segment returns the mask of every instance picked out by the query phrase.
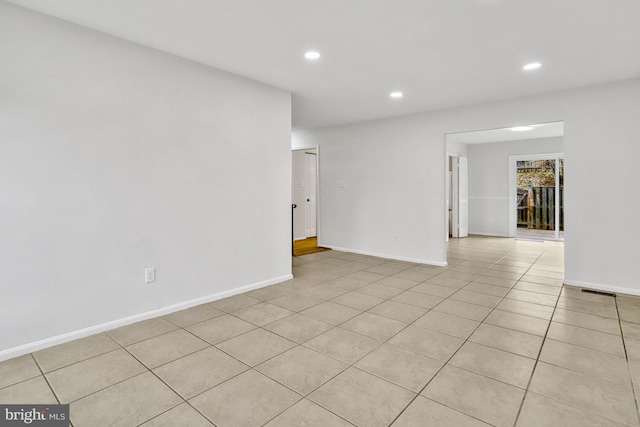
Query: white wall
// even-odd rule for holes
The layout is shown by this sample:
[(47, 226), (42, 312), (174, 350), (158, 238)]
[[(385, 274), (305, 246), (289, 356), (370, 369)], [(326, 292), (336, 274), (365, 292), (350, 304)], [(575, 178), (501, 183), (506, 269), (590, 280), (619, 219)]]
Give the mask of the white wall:
[[(635, 196), (640, 179), (640, 169), (636, 165), (640, 152), (640, 78), (630, 80), (549, 94), (337, 127), (319, 129), (297, 133), (294, 139), (296, 144), (320, 145), (322, 199), (320, 237), (325, 245), (432, 263), (443, 263), (446, 259), (444, 238), (445, 134), (449, 133), (509, 127), (526, 123), (565, 122), (564, 145), (566, 176), (565, 282), (640, 294), (640, 287), (634, 267), (640, 233), (636, 224), (640, 202)], [(613, 230), (609, 224), (628, 224), (624, 230)], [(400, 242), (393, 242), (392, 233), (400, 234)], [(337, 185), (341, 179), (348, 183), (345, 189)], [(623, 209), (618, 208), (621, 200), (625, 200)]]
[(479, 144), (470, 144), (467, 149), (469, 161), (469, 233), (474, 234), (501, 236), (508, 237), (509, 230), (509, 155), (557, 153), (563, 153), (563, 147), (562, 136), (555, 138), (542, 138), (538, 139)]
[[(155, 314), (238, 291), (243, 286), (258, 286), (290, 277), (290, 213), (291, 163), (290, 140), (290, 93), (0, 2), (0, 221), (0, 359), (48, 345)], [(155, 265), (158, 279), (154, 284), (143, 284), (143, 268)]]

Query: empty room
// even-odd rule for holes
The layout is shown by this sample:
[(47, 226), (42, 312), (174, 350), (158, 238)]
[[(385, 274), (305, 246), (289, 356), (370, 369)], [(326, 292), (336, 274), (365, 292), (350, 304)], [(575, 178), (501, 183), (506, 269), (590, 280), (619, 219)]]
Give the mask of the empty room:
[[(640, 3), (635, 0), (508, 1), (504, 0), (425, 1), (190, 0), (184, 1), (0, 0), (0, 425), (65, 426), (420, 426), (640, 426), (640, 277), (638, 271), (640, 156)], [(611, 225), (630, 225), (630, 230), (613, 232)]]

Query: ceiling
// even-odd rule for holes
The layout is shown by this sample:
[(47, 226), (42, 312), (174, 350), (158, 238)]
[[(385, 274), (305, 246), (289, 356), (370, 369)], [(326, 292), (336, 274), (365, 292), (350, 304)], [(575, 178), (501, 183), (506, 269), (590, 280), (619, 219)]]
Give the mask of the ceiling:
[[(632, 0), (317, 0), (9, 0), (14, 3), (100, 31), (289, 90), (293, 93), (293, 126), (298, 129), (340, 124), (531, 95), (640, 76), (640, 1)], [(307, 50), (318, 50), (323, 56), (313, 63), (303, 57)], [(528, 72), (522, 70), (523, 65), (533, 61), (542, 61), (542, 68)], [(390, 91), (404, 91), (403, 99), (390, 99)]]
[(551, 122), (553, 123), (535, 124), (527, 125), (532, 129), (524, 131), (514, 131), (509, 128), (496, 129), (468, 132), (446, 134), (446, 141), (468, 144), (477, 144), (499, 142), (538, 139), (542, 138), (559, 137), (564, 136), (564, 122)]

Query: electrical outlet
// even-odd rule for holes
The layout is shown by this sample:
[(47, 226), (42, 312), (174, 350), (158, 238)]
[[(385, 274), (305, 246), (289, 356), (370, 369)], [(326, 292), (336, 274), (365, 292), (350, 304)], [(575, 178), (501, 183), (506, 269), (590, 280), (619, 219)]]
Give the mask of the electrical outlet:
[(155, 282), (156, 278), (156, 271), (155, 267), (151, 267), (149, 268), (145, 268), (144, 273), (145, 283), (150, 283)]

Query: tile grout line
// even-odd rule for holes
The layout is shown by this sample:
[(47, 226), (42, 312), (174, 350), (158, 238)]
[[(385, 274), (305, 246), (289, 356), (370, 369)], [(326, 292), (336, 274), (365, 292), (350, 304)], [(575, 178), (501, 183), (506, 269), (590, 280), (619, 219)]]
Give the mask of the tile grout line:
[(622, 320), (620, 316), (618, 304), (617, 297), (616, 295), (614, 298), (615, 303), (616, 311), (618, 315), (618, 324), (620, 329), (621, 339), (625, 355), (627, 370), (629, 378), (631, 385), (631, 389), (636, 409), (636, 413), (640, 416), (640, 411), (638, 403), (638, 397), (636, 393), (635, 387), (627, 350), (622, 325)]

